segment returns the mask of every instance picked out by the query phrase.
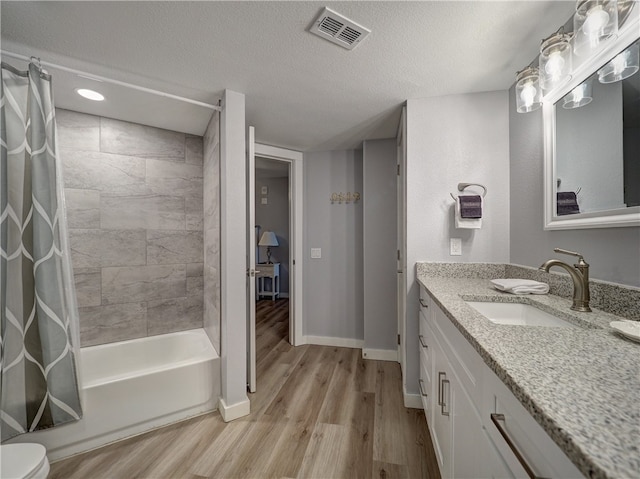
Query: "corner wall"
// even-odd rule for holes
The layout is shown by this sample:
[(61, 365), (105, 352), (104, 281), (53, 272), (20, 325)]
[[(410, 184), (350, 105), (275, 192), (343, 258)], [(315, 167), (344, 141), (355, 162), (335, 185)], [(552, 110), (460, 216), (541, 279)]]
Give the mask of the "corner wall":
[[(304, 154), (304, 204), (305, 216), (304, 251), (305, 257), (304, 286), (304, 314), (303, 335), (314, 338), (308, 342), (321, 343), (322, 338), (339, 339), (342, 346), (361, 347), (364, 337), (363, 316), (363, 296), (362, 201), (346, 204), (330, 203), (332, 193), (362, 192), (362, 150), (346, 150), (344, 151), (314, 152)], [(322, 259), (310, 259), (310, 248), (322, 248)]]
[(514, 88), (512, 86), (509, 96), (510, 185), (511, 208), (510, 227), (510, 257), (509, 262), (526, 266), (537, 267), (546, 260), (554, 256), (553, 247), (559, 247), (580, 252), (591, 266), (590, 273), (591, 278), (640, 287), (640, 227), (606, 228), (553, 231), (544, 231), (543, 204), (543, 164), (544, 160), (543, 137), (543, 123), (541, 110), (525, 114), (516, 113)]
[[(418, 324), (418, 308), (419, 288), (416, 282), (415, 263), (420, 261), (507, 262), (509, 258), (509, 103), (506, 91), (407, 100), (407, 303), (406, 316), (407, 338), (407, 358), (404, 379), (405, 393), (416, 394), (419, 374)], [(454, 224), (454, 202), (449, 193), (457, 194), (457, 182), (471, 182), (484, 184), (488, 190), (484, 203), (482, 228), (477, 230), (455, 229)], [(449, 256), (449, 241), (451, 237), (462, 238), (462, 256)]]

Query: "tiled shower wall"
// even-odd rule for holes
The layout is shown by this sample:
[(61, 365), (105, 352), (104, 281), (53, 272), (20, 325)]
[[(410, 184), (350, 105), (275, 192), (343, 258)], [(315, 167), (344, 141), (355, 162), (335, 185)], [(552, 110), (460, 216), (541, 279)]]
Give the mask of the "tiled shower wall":
[(86, 346), (203, 327), (203, 138), (121, 121), (58, 109), (56, 113), (60, 151), (64, 166), (64, 180), (72, 255), (80, 317), (81, 345)]

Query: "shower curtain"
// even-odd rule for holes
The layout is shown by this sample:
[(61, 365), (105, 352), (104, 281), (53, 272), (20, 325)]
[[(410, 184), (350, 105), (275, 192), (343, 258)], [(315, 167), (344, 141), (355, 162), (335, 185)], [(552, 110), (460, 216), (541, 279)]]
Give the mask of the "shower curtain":
[(48, 428), (82, 418), (74, 344), (79, 347), (78, 314), (69, 253), (60, 161), (56, 148), (56, 127), (50, 75), (31, 62), (28, 72), (20, 71), (2, 62), (0, 89), (0, 129), (1, 133), (0, 188), (0, 311), (0, 423), (2, 440), (27, 432)]

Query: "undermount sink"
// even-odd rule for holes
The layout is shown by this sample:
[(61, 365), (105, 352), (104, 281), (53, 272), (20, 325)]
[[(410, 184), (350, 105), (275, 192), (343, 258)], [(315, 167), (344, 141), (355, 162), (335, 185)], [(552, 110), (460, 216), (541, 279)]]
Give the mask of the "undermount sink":
[(481, 314), (494, 323), (498, 324), (507, 325), (539, 326), (552, 327), (574, 327), (574, 325), (537, 308), (528, 304), (518, 303), (487, 302), (473, 301), (466, 301), (466, 303), (475, 309)]

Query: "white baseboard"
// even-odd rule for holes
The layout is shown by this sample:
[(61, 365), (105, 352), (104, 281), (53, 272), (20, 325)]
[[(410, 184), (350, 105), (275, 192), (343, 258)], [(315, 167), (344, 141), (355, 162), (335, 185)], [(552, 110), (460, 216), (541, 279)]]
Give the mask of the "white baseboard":
[(422, 409), (423, 406), (420, 394), (409, 394), (403, 391), (404, 406), (407, 408)]
[(224, 422), (229, 422), (233, 420), (250, 414), (250, 401), (248, 398), (245, 400), (235, 404), (228, 406), (221, 396), (219, 399), (218, 409), (221, 415)]
[(314, 336), (303, 336), (302, 344), (309, 344), (325, 346), (343, 347), (350, 348), (361, 349), (364, 345), (364, 341), (362, 340), (347, 338), (330, 337)]
[(386, 361), (398, 362), (398, 354), (397, 350), (386, 350), (378, 349), (362, 348), (362, 357), (365, 359), (375, 360)]

